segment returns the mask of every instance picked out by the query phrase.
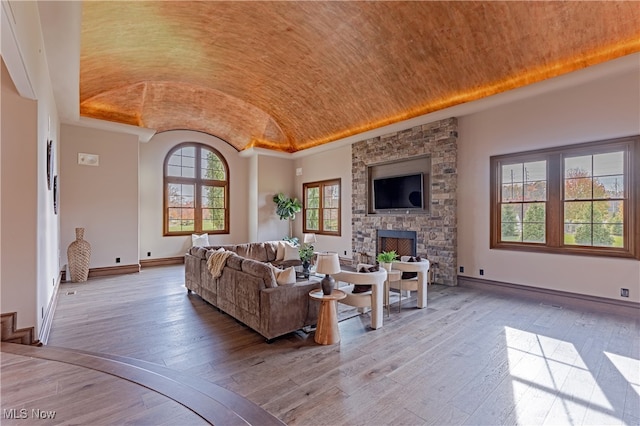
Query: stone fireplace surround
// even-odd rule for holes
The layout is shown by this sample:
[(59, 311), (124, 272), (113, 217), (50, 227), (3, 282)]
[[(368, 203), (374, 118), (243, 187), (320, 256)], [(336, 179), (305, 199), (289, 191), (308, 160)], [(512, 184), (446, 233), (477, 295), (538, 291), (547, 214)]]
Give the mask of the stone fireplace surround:
[[(456, 118), (446, 119), (358, 142), (352, 145), (352, 190), (353, 194), (352, 211), (352, 245), (355, 261), (364, 257), (375, 259), (378, 241), (377, 230), (416, 231), (416, 255), (427, 257), (435, 270), (435, 283), (453, 286), (457, 284), (457, 141), (458, 130)], [(430, 156), (431, 161), (429, 211), (425, 212), (401, 214), (368, 214), (368, 184), (367, 168), (372, 165), (411, 158), (424, 155)]]

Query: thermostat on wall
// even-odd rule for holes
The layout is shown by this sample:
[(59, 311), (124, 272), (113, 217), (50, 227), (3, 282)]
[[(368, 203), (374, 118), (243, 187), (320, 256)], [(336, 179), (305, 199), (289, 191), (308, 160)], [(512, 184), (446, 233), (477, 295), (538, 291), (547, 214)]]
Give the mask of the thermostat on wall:
[(81, 165), (95, 166), (99, 166), (99, 155), (94, 154), (82, 153), (78, 153), (78, 164)]

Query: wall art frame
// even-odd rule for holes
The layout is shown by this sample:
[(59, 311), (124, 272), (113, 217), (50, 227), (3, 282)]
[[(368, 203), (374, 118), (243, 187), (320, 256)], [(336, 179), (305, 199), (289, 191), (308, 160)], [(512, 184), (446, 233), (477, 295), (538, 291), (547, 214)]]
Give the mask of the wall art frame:
[(47, 140), (47, 157), (46, 161), (47, 173), (47, 186), (50, 191), (52, 188), (52, 178), (54, 170), (54, 146), (52, 140)]
[(54, 214), (58, 215), (59, 205), (59, 188), (58, 177), (57, 175), (53, 177), (53, 200)]

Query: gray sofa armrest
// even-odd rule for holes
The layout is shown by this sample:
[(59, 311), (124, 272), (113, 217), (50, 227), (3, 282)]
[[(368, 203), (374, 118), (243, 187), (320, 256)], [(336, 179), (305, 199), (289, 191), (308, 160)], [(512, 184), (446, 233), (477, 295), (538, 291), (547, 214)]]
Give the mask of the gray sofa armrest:
[(261, 322), (260, 329), (267, 331), (268, 336), (263, 333), (267, 339), (273, 338), (300, 329), (305, 326), (312, 325), (317, 322), (318, 304), (316, 301), (312, 301), (308, 295), (311, 290), (320, 288), (320, 281), (305, 281), (289, 286), (281, 286), (273, 288), (267, 288), (261, 291), (261, 298), (260, 302), (261, 312)]
[(200, 294), (201, 273), (200, 272), (201, 268), (200, 264), (203, 260), (201, 258), (187, 253), (185, 256), (185, 287), (190, 291)]

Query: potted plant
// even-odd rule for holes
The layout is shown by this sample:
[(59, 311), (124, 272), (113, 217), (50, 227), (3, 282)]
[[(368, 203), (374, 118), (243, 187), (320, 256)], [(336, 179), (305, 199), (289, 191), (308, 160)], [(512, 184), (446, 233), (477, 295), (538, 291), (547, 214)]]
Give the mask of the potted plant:
[(289, 233), (288, 238), (291, 239), (293, 234), (292, 227), (292, 222), (295, 218), (296, 213), (299, 213), (302, 209), (302, 205), (297, 198), (291, 198), (286, 196), (282, 193), (277, 193), (273, 198), (273, 200), (276, 204), (276, 212), (281, 220), (289, 220)]
[(386, 251), (379, 253), (377, 256), (377, 260), (381, 265), (382, 267), (388, 271), (390, 271), (392, 267), (392, 263), (397, 257), (397, 253), (394, 251)]
[(313, 258), (314, 254), (314, 246), (308, 243), (304, 243), (299, 250), (299, 255), (302, 262), (304, 278), (309, 278), (309, 273), (310, 263)]

